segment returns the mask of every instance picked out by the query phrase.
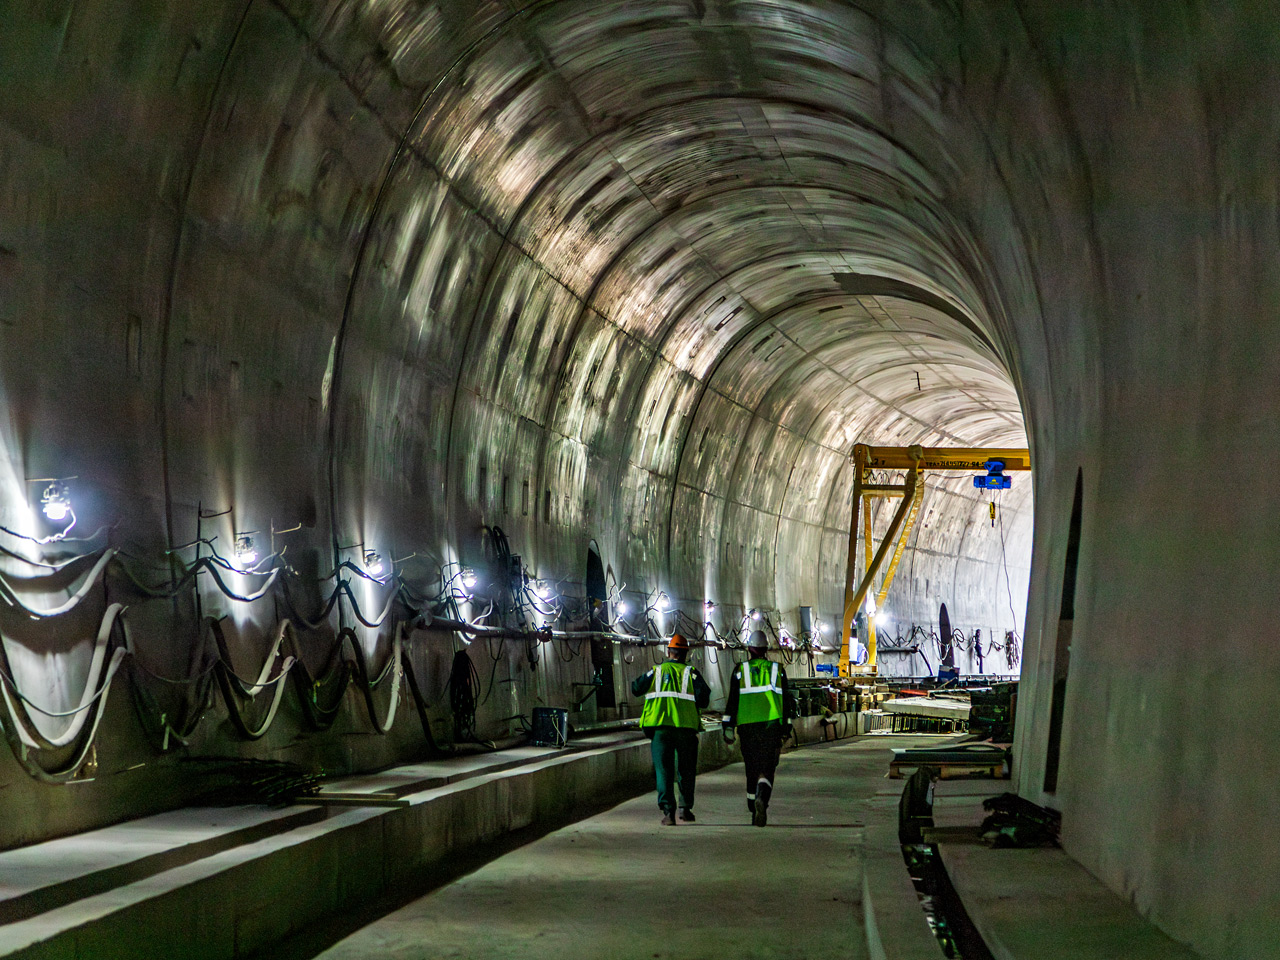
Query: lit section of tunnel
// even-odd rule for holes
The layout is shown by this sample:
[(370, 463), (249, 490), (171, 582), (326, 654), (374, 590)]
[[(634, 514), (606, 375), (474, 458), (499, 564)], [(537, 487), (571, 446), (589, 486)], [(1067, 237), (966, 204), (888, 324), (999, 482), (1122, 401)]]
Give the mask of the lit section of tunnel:
[[(945, 122), (925, 79), (930, 69), (890, 32), (851, 9), (807, 4), (210, 4), (142, 16), (153, 32), (139, 48), (127, 3), (49, 15), (14, 28), (26, 95), (6, 99), (7, 577), (39, 617), (3, 628), (12, 688), (55, 715), (80, 708), (120, 664), (104, 645), (115, 636), (133, 655), (126, 670), (138, 718), (103, 695), (71, 720), (30, 711), (17, 744), (29, 775), (132, 768), (184, 746), (197, 754), (255, 740), (261, 754), (375, 767), (421, 748), (421, 735), (383, 692), (325, 708), (285, 696), (286, 672), (314, 693), (340, 675), (401, 680), (399, 655), (447, 726), (440, 697), (459, 641), (421, 628), (412, 600), (455, 590), (464, 567), (483, 582), (462, 615), (481, 616), (486, 584), (507, 575), (493, 549), (497, 527), (522, 565), (567, 598), (562, 626), (583, 625), (587, 545), (594, 542), (604, 562), (614, 627), (641, 632), (646, 606), (659, 633), (677, 626), (677, 610), (737, 638), (753, 609), (781, 636), (810, 642), (830, 660), (840, 636), (853, 444), (1020, 446), (1027, 442), (1011, 369), (1009, 331), (992, 299), (980, 248), (947, 206), (939, 165), (904, 145), (903, 130), (931, 151)], [(966, 476), (934, 480), (887, 607), (895, 622), (881, 637), (935, 629), (939, 601), (972, 646), (1023, 630), (1032, 526), (1029, 481), (1004, 495), (996, 526)], [(593, 669), (587, 656), (541, 657), (525, 644), (497, 642), (478, 732), (500, 737), (535, 703), (564, 702)], [(17, 770), (18, 803), (43, 809), (34, 821), (14, 821), (17, 841), (117, 816), (125, 800), (109, 776), (76, 803), (41, 798)], [(36, 511), (34, 478), (64, 478), (79, 512), (74, 536)], [(882, 656), (890, 674), (925, 672), (924, 657)], [(182, 789), (160, 768), (151, 803), (174, 802)], [(1016, 673), (1016, 641), (987, 672)], [(728, 657), (703, 664), (719, 691)], [(802, 638), (799, 610), (811, 607), (817, 628)], [(626, 659), (617, 688), (644, 665)], [(114, 123), (85, 112), (109, 103)]]
[[(985, 324), (984, 312), (942, 216), (929, 217), (928, 175), (849, 109), (850, 90), (871, 82), (851, 64), (806, 62), (804, 17), (730, 20), (708, 28), (730, 48), (760, 34), (782, 63), (807, 63), (813, 76), (722, 76), (687, 16), (655, 20), (641, 6), (603, 16), (554, 7), (518, 18), (467, 49), (409, 125), (382, 209), (375, 211), (371, 255), (392, 271), (376, 278), (374, 310), (358, 294), (351, 323), (426, 327), (419, 343), (461, 351), (464, 374), (451, 398), (446, 481), (468, 497), (453, 519), (464, 543), (467, 523), (497, 522), (561, 571), (573, 571), (584, 527), (598, 535), (620, 579), (647, 592), (665, 589), (688, 606), (713, 598), (728, 621), (750, 607), (788, 610), (810, 603), (836, 624), (849, 478), (843, 460), (852, 442), (1023, 443), (1020, 414)], [(930, 579), (938, 597), (962, 591), (963, 620), (1012, 628), (1025, 593), (1029, 517), (1024, 492), (1011, 505), (1017, 591), (1006, 585), (1009, 604), (993, 604), (995, 576), (959, 575), (963, 562)], [(974, 523), (974, 505), (939, 506), (925, 550), (954, 557)], [(457, 248), (474, 249), (475, 302), (448, 302), (457, 267)], [(453, 216), (402, 216), (416, 203), (468, 209)], [(990, 539), (975, 535), (970, 548), (979, 568), (995, 562)], [(373, 435), (394, 413), (371, 406), (359, 412)], [(414, 361), (395, 370), (398, 393), (423, 365)], [(420, 292), (419, 299), (386, 296), (391, 288)]]

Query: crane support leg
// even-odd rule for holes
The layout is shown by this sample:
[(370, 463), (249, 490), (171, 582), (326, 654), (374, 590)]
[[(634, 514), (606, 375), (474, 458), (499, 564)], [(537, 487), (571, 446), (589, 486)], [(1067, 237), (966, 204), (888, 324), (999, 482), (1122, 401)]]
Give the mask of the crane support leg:
[[(849, 561), (846, 573), (845, 608), (843, 618), (840, 663), (841, 676), (849, 676), (849, 652), (853, 620), (871, 585), (892, 548), (899, 558), (906, 537), (899, 538), (907, 515), (914, 514), (919, 504), (917, 493), (920, 483), (918, 463), (911, 467), (902, 492), (903, 498), (892, 519), (889, 529), (879, 547), (866, 565), (862, 579), (855, 590), (854, 585), (857, 531), (857, 512), (862, 493), (860, 462), (855, 452), (855, 469), (860, 471), (855, 480), (855, 496), (850, 541)], [(869, 663), (874, 664), (874, 641), (869, 630), (868, 645)], [(871, 536), (865, 536), (868, 553), (871, 546)]]
[(853, 596), (857, 557), (857, 543), (859, 510), (863, 495), (866, 452), (866, 447), (860, 444), (855, 447), (854, 456), (854, 472), (849, 542), (847, 555), (843, 613), (840, 631), (841, 641), (839, 664), (839, 676), (849, 676), (849, 643), (852, 627), (852, 621), (857, 609)]

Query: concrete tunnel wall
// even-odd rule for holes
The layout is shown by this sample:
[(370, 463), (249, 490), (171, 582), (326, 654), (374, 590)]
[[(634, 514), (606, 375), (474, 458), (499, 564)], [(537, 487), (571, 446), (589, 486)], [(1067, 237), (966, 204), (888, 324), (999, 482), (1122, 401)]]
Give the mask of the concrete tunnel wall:
[[(983, 502), (944, 482), (890, 607), (898, 621), (928, 622), (940, 598), (966, 631), (1027, 625), (1016, 766), (1020, 792), (1063, 809), (1067, 850), (1172, 934), (1214, 957), (1268, 957), (1277, 923), (1271, 868), (1280, 849), (1263, 771), (1275, 765), (1270, 594), (1258, 588), (1274, 558), (1275, 313), (1277, 232), (1275, 15), (1245, 2), (1141, 12), (1100, 4), (661, 2), (594, 3), (114, 2), (0, 7), (0, 380), (6, 397), (4, 525), (41, 536), (26, 478), (73, 475), (82, 527), (105, 523), (133, 569), (166, 574), (165, 550), (193, 539), (197, 505), (236, 513), (205, 522), (224, 547), (236, 530), (284, 528), (297, 584), (330, 570), (334, 545), (373, 544), (421, 586), (450, 561), (481, 562), (480, 525), (497, 523), (537, 575), (579, 583), (589, 537), (633, 598), (663, 588), (686, 610), (715, 598), (722, 630), (756, 606), (795, 626), (798, 604), (838, 619), (853, 442), (1020, 444), (1025, 426), (1037, 472), (1004, 503), (1011, 583)], [(54, 705), (74, 703), (88, 670), (85, 649), (109, 599), (124, 598), (138, 658), (174, 675), (193, 667), (194, 597), (147, 605), (116, 571), (73, 622), (5, 623), (5, 648), (20, 686)], [(195, 745), (367, 767), (416, 750), (411, 728), (372, 738), (352, 701), (328, 735), (305, 735), (288, 714), (258, 746), (238, 746), (214, 708)], [(5, 790), (24, 839), (139, 808), (137, 790), (85, 783), (75, 802), (13, 774)], [(1058, 789), (1043, 793), (1069, 514), (1078, 470), (1083, 480), (1082, 530)], [(230, 604), (205, 580), (196, 587), (206, 614), (232, 613), (231, 648), (253, 672), (281, 615), (279, 588), (251, 604)], [(99, 770), (153, 757), (118, 697), (106, 707)], [(521, 707), (578, 679), (587, 663), (523, 671), (518, 648), (501, 663)], [(439, 695), (448, 642), (410, 638), (409, 655)], [(299, 653), (320, 659), (336, 632), (336, 617), (308, 633)], [(389, 642), (387, 625), (355, 632), (379, 663)], [(33, 602), (58, 603), (68, 589), (41, 580)], [(9, 556), (7, 577), (45, 569)], [(1030, 573), (1022, 552), (1035, 515)]]

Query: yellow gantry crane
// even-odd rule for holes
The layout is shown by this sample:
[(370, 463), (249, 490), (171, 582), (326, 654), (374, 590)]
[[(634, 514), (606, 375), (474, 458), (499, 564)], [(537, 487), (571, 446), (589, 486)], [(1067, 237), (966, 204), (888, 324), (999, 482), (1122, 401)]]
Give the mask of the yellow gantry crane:
[[(882, 606), (916, 520), (923, 496), (924, 484), (921, 475), (924, 471), (985, 471), (988, 479), (1000, 480), (1005, 471), (1027, 471), (1031, 469), (1029, 450), (1013, 448), (938, 448), (915, 445), (907, 447), (873, 447), (858, 443), (853, 452), (854, 482), (846, 575), (839, 670), (841, 676), (850, 676), (849, 652), (854, 618), (891, 551), (892, 555), (876, 594), (876, 610)], [(903, 498), (878, 549), (873, 544), (870, 507), (872, 498)], [(861, 503), (865, 560), (863, 577), (855, 588), (859, 513)], [(870, 483), (872, 471), (908, 471), (903, 483)], [(876, 661), (876, 636), (873, 618), (868, 617), (868, 667), (874, 672)], [(996, 489), (1009, 485), (1006, 481), (987, 485)]]

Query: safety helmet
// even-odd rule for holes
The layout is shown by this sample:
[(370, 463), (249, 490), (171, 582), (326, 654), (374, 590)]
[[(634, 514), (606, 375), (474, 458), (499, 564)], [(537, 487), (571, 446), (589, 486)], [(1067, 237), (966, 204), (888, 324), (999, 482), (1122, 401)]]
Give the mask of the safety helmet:
[(762, 630), (756, 629), (751, 632), (747, 641), (747, 646), (751, 649), (768, 649), (768, 641), (766, 635)]
[(668, 650), (688, 650), (690, 646), (687, 640), (680, 633), (674, 633), (671, 637), (667, 646)]

